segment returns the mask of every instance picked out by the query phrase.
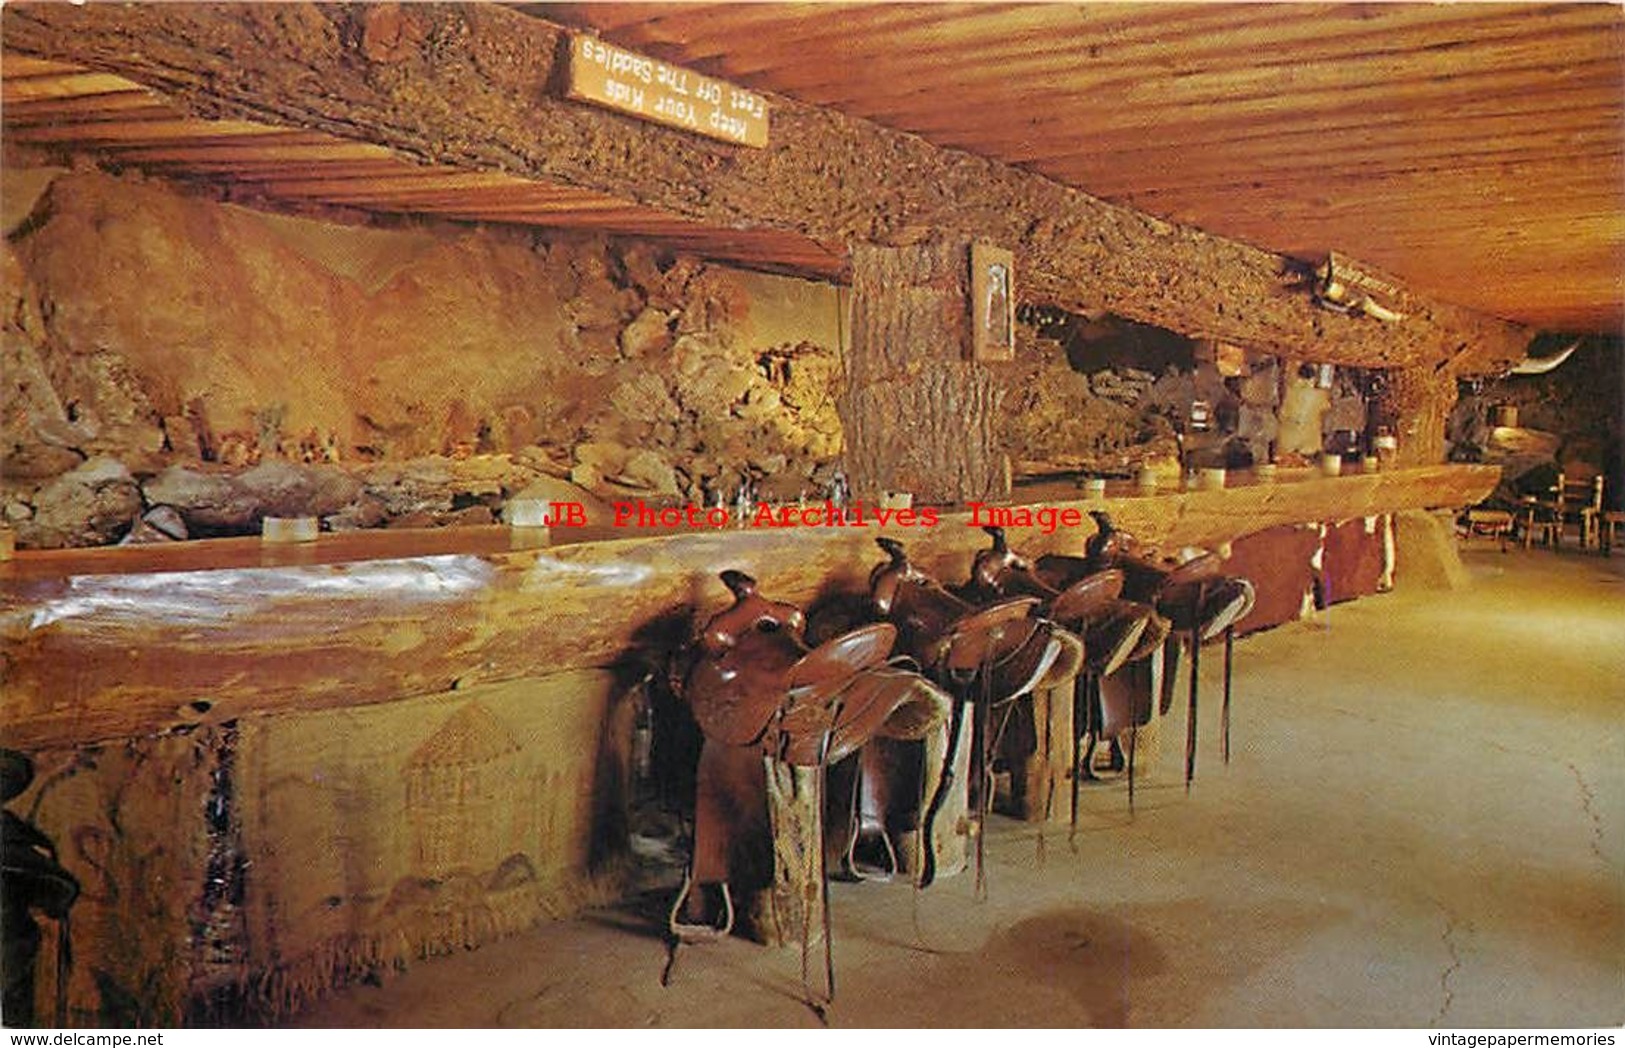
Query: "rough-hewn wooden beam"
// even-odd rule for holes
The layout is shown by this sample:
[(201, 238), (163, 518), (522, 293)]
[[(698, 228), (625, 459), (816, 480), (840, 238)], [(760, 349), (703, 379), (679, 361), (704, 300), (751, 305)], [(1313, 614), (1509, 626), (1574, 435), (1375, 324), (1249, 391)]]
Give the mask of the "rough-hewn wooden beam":
[[(23, 554), (0, 567), (0, 744), (29, 750), (132, 737), (252, 715), (372, 704), (497, 681), (648, 661), (686, 639), (696, 617), (720, 609), (728, 597), (715, 575), (724, 568), (746, 570), (775, 598), (808, 604), (837, 592), (861, 593), (880, 554), (872, 541), (881, 529), (869, 526), (707, 531), (509, 551), (507, 530), (495, 527), (326, 536), (309, 546), (264, 547), (254, 538)], [(1025, 553), (1081, 552), (1094, 527), (1082, 510), (1107, 508), (1120, 527), (1163, 549), (1220, 543), (1276, 525), (1350, 519), (1413, 508), (1466, 506), (1483, 498), (1500, 478), (1498, 466), (1436, 466), (1335, 478), (1317, 476), (1267, 485), (1045, 504), (1080, 511), (1078, 527), (1013, 526), (1010, 540)], [(956, 512), (933, 527), (888, 527), (884, 532), (906, 542), (917, 563), (950, 582), (964, 581), (974, 552), (987, 542), (970, 514)], [(600, 527), (595, 535), (639, 535)]]
[(1277, 255), (1111, 205), (1036, 175), (838, 113), (774, 96), (770, 145), (761, 151), (724, 145), (561, 99), (556, 85), (568, 34), (560, 27), (499, 6), (454, 4), (357, 5), (8, 4), (2, 15), (6, 48), (119, 73), (154, 88), (197, 115), (254, 119), (377, 143), (427, 161), (556, 181), (615, 195), (725, 228), (767, 227), (797, 231), (827, 242), (901, 243), (926, 231), (993, 240), (1016, 251), (1021, 297), (1081, 311), (1109, 310), (1140, 321), (1301, 358), (1364, 366), (1411, 367), (1453, 359), (1457, 372), (1494, 371), (1521, 357), (1530, 335), (1525, 329), (1446, 304), (1411, 301), (1409, 319), (1395, 325), (1326, 313), (1313, 306), (1302, 289), (1285, 287), (1290, 262)]

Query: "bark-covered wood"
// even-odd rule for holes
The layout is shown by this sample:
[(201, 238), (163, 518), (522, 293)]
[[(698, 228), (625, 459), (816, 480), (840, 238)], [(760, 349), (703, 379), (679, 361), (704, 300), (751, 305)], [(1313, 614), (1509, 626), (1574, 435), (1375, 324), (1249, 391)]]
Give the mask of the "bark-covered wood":
[(7, 50), (81, 63), (150, 85), (197, 115), (243, 118), (377, 143), (422, 160), (478, 170), (502, 170), (604, 192), (724, 228), (790, 229), (829, 243), (904, 243), (924, 231), (990, 239), (1015, 251), (1022, 298), (1081, 311), (1107, 310), (1194, 336), (1220, 339), (1299, 358), (1376, 367), (1416, 366), (1451, 359), (1462, 373), (1498, 370), (1521, 357), (1530, 335), (1521, 327), (1450, 305), (1411, 300), (1406, 321), (1392, 324), (1322, 312), (1293, 280), (1295, 265), (1281, 256), (1114, 206), (1036, 175), (821, 108), (772, 97), (772, 139), (765, 150), (741, 149), (560, 99), (555, 86), (566, 35), (560, 27), (495, 5), (406, 5), (381, 13), (368, 5), (112, 5), (12, 4), (2, 15)]
[[(937, 527), (810, 527), (708, 531), (510, 551), (505, 528), (327, 536), (309, 545), (268, 551), (251, 538), (79, 551), (24, 552), (0, 566), (0, 743), (24, 750), (138, 736), (252, 715), (376, 703), (569, 670), (659, 662), (702, 619), (729, 602), (716, 573), (731, 567), (757, 576), (764, 594), (805, 605), (837, 593), (863, 593), (869, 571), (882, 558), (872, 539), (883, 531), (905, 542), (919, 565), (948, 582), (961, 582), (986, 538), (967, 513), (945, 514)], [(1227, 489), (1075, 501), (1059, 495), (1047, 508), (1106, 508), (1120, 527), (1163, 549), (1220, 543), (1276, 525), (1349, 519), (1411, 508), (1465, 506), (1484, 498), (1500, 477), (1498, 466), (1439, 466), (1332, 478), (1306, 472), (1302, 480)], [(1094, 527), (1085, 515), (1078, 527), (1011, 527), (1011, 542), (1024, 553), (1081, 552)]]
[(1452, 369), (1423, 366), (1387, 372), (1372, 411), (1378, 425), (1388, 425), (1397, 437), (1399, 447), (1394, 461), (1400, 466), (1425, 466), (1444, 462), (1448, 449), (1445, 426), (1458, 397), (1456, 375)]
[(953, 240), (891, 248), (858, 244), (852, 250), (851, 342), (845, 361), (847, 386), (839, 402), (845, 440), (845, 461), (855, 495), (876, 502), (884, 491), (910, 492), (921, 503), (940, 504), (1005, 498), (1009, 491), (1008, 471), (998, 437), (997, 416), (1003, 394), (987, 367), (970, 361), (969, 244)]

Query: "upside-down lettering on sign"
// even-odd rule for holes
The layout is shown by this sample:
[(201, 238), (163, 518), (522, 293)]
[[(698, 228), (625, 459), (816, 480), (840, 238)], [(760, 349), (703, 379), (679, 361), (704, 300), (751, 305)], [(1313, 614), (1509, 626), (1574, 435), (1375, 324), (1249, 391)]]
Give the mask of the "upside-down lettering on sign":
[(768, 110), (765, 98), (750, 91), (606, 43), (589, 35), (576, 35), (571, 41), (566, 97), (575, 100), (589, 102), (650, 121), (732, 143), (762, 148), (768, 142)]
[(1332, 252), (1315, 272), (1318, 281), (1315, 287), (1316, 301), (1328, 308), (1345, 313), (1360, 312), (1379, 320), (1393, 322), (1405, 319), (1407, 313), (1399, 310), (1406, 297), (1404, 290), (1395, 283), (1371, 272), (1369, 267)]

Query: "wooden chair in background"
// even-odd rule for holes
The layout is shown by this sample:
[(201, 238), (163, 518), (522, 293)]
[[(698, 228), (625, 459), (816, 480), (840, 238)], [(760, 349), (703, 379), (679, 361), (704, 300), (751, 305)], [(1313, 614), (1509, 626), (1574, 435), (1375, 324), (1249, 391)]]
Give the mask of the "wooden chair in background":
[(1606, 510), (1600, 515), (1599, 530), (1600, 551), (1606, 556), (1611, 555), (1614, 542), (1621, 528), (1625, 526), (1625, 511), (1615, 510)]
[(1560, 548), (1564, 531), (1571, 523), (1578, 526), (1581, 550), (1589, 548), (1597, 539), (1603, 504), (1604, 477), (1600, 474), (1590, 478), (1579, 479), (1560, 473), (1550, 491), (1550, 499), (1534, 498), (1527, 501), (1523, 511), (1523, 541), (1527, 550), (1538, 533), (1543, 543), (1555, 549)]

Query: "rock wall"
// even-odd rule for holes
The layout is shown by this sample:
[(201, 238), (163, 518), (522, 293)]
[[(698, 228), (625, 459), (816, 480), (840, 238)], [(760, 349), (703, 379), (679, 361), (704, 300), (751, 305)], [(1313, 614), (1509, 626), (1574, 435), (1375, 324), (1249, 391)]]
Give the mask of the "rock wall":
[(1064, 316), (1022, 326), (1018, 362), (1003, 374), (1007, 392), (1004, 436), (1023, 474), (1075, 471), (1124, 477), (1143, 467), (1165, 470), (1211, 466), (1239, 468), (1258, 462), (1308, 463), (1326, 450), (1356, 450), (1368, 430), (1368, 371), (1338, 367), (1324, 386), (1317, 365), (1186, 338), (1175, 333), (1109, 316), (1096, 319)]
[[(842, 460), (846, 293), (830, 285), (727, 269), (643, 245), (402, 220), (387, 229), (293, 217), (233, 206), (142, 176), (13, 166), (4, 169), (4, 311), (0, 318), (0, 484), (4, 516), (23, 548), (97, 545), (127, 538), (254, 533), (263, 515), (319, 515), (327, 529), (493, 523), (513, 496), (728, 501), (744, 483), (769, 501), (823, 496)], [(998, 439), (1018, 476), (1073, 471), (1126, 476), (1138, 469), (1309, 459), (1337, 433), (1364, 431), (1363, 372), (1339, 368), (1332, 388), (1318, 389), (1298, 362), (1216, 345), (1110, 316), (1092, 320), (1063, 315), (1020, 325), (1017, 362), (992, 366)]]
[[(834, 401), (840, 368), (839, 297), (832, 286), (725, 269), (639, 245), (545, 238), (514, 231), (414, 224), (378, 229), (269, 214), (194, 196), (163, 183), (90, 171), (8, 170), (0, 441), (6, 517), (22, 546), (86, 545), (118, 539), (142, 507), (176, 502), (193, 535), (252, 530), (265, 508), (227, 489), (319, 487), (325, 498), (312, 509), (341, 526), (367, 526), (406, 517), (414, 524), (488, 518), (502, 498), (543, 477), (566, 478), (596, 494), (701, 499), (751, 480), (763, 492), (789, 495), (826, 482), (843, 443)], [(452, 478), (424, 499), (400, 487), (423, 489), (436, 474)], [(275, 462), (275, 477), (244, 475)]]

